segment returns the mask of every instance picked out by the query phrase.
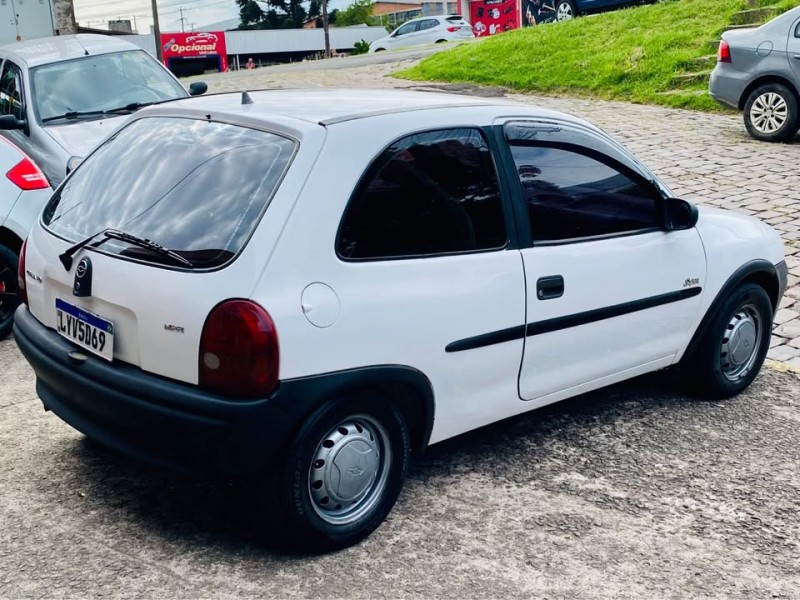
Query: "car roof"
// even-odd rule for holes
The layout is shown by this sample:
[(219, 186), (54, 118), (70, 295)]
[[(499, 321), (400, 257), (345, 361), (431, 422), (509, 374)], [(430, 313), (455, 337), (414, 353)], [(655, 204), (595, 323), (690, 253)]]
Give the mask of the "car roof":
[[(242, 104), (242, 92), (220, 94), (183, 99), (152, 107), (146, 112), (157, 112), (189, 109), (240, 116), (268, 121), (277, 116), (295, 119), (325, 126), (347, 121), (381, 115), (431, 109), (498, 106), (512, 106), (530, 113), (538, 111), (526, 106), (497, 99), (478, 98), (473, 96), (428, 92), (400, 90), (291, 89), (247, 92), (253, 104)], [(551, 111), (540, 110), (543, 117), (556, 115)], [(566, 120), (578, 120), (564, 114)]]
[(95, 55), (128, 50), (139, 50), (141, 49), (127, 41), (111, 36), (91, 34), (79, 34), (32, 39), (0, 46), (1, 51), (30, 67), (83, 57), (89, 55)]

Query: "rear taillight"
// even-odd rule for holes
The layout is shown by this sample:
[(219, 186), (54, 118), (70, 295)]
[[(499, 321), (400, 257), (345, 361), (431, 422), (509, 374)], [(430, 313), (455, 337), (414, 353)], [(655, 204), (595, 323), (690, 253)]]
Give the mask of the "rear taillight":
[(451, 26), (447, 27), (447, 29), (448, 32), (455, 32), (460, 30), (462, 28), (459, 26)]
[(199, 383), (204, 388), (227, 396), (253, 397), (267, 395), (277, 387), (279, 367), (279, 352), (277, 332), (274, 323), (268, 313), (256, 303), (244, 300), (232, 300), (221, 303), (213, 309), (206, 320), (201, 337), (199, 363)]
[(730, 47), (728, 43), (724, 40), (720, 42), (718, 49), (718, 62), (722, 62), (731, 63), (731, 58)]
[(6, 177), (19, 188), (26, 191), (44, 189), (48, 187), (48, 182), (45, 176), (39, 168), (35, 165), (31, 159), (25, 157), (10, 170), (7, 172)]
[(18, 262), (18, 292), (21, 303), (28, 304), (27, 290), (26, 285), (26, 261), (27, 239), (22, 246)]

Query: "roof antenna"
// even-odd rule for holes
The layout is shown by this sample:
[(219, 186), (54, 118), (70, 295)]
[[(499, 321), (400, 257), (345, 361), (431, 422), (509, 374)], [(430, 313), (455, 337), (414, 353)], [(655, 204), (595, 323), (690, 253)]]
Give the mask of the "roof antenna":
[(242, 93), (241, 102), (242, 105), (252, 104), (254, 103), (247, 91), (243, 91)]
[(82, 43), (79, 38), (77, 34), (75, 35), (75, 39), (84, 51), (84, 55), (87, 56), (90, 54), (89, 52)]

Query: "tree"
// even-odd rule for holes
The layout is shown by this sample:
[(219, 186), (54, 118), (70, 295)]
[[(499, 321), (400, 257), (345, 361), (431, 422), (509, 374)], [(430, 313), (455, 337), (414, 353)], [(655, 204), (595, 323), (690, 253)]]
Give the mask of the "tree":
[(235, 0), (240, 8), (240, 24), (239, 29), (262, 29), (301, 28), (307, 19), (318, 17), (321, 4), (321, 0), (311, 0), (308, 12), (303, 6), (304, 0), (266, 0), (262, 3), (270, 7), (266, 12), (256, 0)]
[(355, 1), (344, 9), (339, 11), (336, 18), (336, 24), (341, 27), (346, 26), (357, 25), (369, 23), (372, 19), (375, 3), (371, 0), (353, 0)]

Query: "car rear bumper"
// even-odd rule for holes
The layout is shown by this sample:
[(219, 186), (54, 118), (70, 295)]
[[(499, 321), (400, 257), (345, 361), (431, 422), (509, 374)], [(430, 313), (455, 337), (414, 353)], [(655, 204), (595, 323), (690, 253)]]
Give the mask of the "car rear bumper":
[(717, 63), (717, 65), (711, 73), (709, 81), (709, 94), (716, 101), (722, 104), (740, 110), (739, 103), (746, 88), (750, 81), (751, 77), (749, 73), (738, 71), (724, 63)]
[(235, 475), (254, 473), (268, 465), (292, 435), (302, 417), (282, 408), (280, 388), (272, 397), (252, 400), (232, 399), (211, 394), (197, 387), (148, 374), (136, 367), (120, 362), (110, 363), (92, 356), (79, 360), (70, 357), (78, 348), (36, 320), (24, 305), (15, 312), (14, 333), (18, 346), (35, 371), (37, 392), (46, 408), (88, 437), (133, 457), (161, 467), (182, 471), (211, 472)]

